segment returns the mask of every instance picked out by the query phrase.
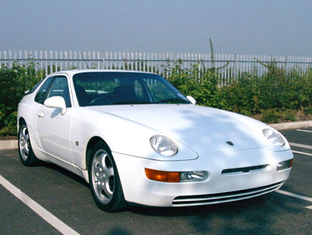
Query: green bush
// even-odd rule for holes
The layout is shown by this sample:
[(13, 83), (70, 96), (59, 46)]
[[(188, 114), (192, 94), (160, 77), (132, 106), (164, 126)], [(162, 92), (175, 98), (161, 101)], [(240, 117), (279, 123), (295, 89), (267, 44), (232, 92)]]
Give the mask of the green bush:
[(308, 106), (310, 107), (305, 107), (304, 109), (304, 113), (307, 115), (312, 115), (312, 106)]
[(260, 112), (260, 102), (259, 98), (260, 94), (259, 85), (257, 78), (244, 76), (237, 81), (235, 81), (231, 84), (220, 88), (220, 98), (222, 101), (222, 108), (231, 111), (237, 112), (245, 115), (249, 115), (256, 114)]
[(219, 91), (217, 81), (218, 81), (216, 73), (212, 70), (208, 70), (204, 72), (199, 69), (199, 64), (193, 65), (191, 69), (181, 69), (182, 61), (178, 61), (178, 63), (172, 69), (168, 78), (169, 81), (179, 90), (185, 95), (189, 95), (194, 97), (200, 105), (218, 107), (219, 103), (219, 97), (218, 93)]
[[(267, 68), (267, 72), (261, 76), (257, 76), (252, 70), (250, 73), (244, 73), (237, 79), (231, 78), (232, 83), (225, 86), (219, 86), (219, 71), (223, 68), (215, 68), (213, 59), (211, 68), (206, 68), (201, 61), (195, 64), (189, 69), (182, 69), (183, 61), (179, 60), (173, 67), (168, 66), (167, 69), (169, 73), (168, 80), (185, 95), (190, 95), (194, 97), (199, 105), (214, 107), (236, 112), (246, 115), (256, 117), (266, 122), (272, 123), (284, 121), (296, 121), (296, 111), (299, 111), (307, 116), (312, 115), (312, 69), (303, 72), (295, 68), (289, 71), (278, 67), (274, 61), (268, 64), (260, 63)], [(10, 67), (5, 65), (0, 68), (0, 135), (12, 135), (16, 134), (16, 128), (17, 104), (24, 95), (25, 91), (31, 89), (44, 75), (44, 71), (37, 71), (35, 63), (30, 63), (26, 65), (19, 65), (15, 63)]]
[(264, 110), (263, 109), (262, 114), (260, 120), (264, 122), (271, 123), (275, 123), (287, 121), (294, 121), (296, 120), (294, 111), (289, 109), (283, 110), (275, 108), (272, 109)]
[(18, 103), (24, 95), (26, 91), (31, 89), (44, 75), (43, 71), (36, 71), (34, 63), (30, 63), (26, 65), (19, 65), (15, 62), (10, 68), (8, 65), (3, 65), (0, 69), (0, 127), (0, 135), (12, 135), (16, 134), (16, 115), (17, 107)]
[[(281, 112), (287, 113), (286, 110), (303, 110), (307, 107), (311, 107), (312, 103), (312, 75), (311, 68), (304, 73), (302, 71), (292, 70), (288, 72), (282, 68), (278, 68), (276, 64), (273, 62), (267, 66), (268, 72), (260, 77), (250, 74), (245, 74), (236, 81), (229, 85), (220, 88), (220, 95), (223, 108), (232, 111), (241, 113), (247, 115), (256, 115), (265, 112), (265, 116), (270, 117), (272, 113), (275, 113), (277, 117), (284, 118), (285, 121), (290, 120), (294, 120), (294, 118), (284, 115), (278, 114)], [(273, 119), (267, 122), (275, 122)], [(269, 120), (272, 118), (265, 118), (265, 120)]]

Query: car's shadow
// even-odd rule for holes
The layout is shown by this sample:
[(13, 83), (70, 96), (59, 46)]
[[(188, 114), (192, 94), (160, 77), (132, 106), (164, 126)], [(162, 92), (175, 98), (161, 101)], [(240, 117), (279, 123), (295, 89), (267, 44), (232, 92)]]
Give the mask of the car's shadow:
[(137, 214), (148, 216), (175, 216), (173, 217), (179, 216), (183, 216), (204, 215), (213, 213), (216, 214), (223, 213), (227, 211), (233, 213), (233, 214), (241, 212), (243, 210), (247, 210), (251, 209), (252, 210), (262, 206), (266, 203), (266, 201), (270, 199), (270, 195), (265, 195), (250, 199), (244, 199), (246, 200), (224, 203), (198, 206), (186, 207), (147, 207), (136, 205), (131, 205), (128, 207), (128, 211)]
[(40, 166), (45, 167), (58, 172), (65, 176), (70, 178), (87, 187), (89, 187), (88, 183), (81, 177), (59, 166), (52, 163), (49, 163), (41, 161), (40, 162), (37, 166)]

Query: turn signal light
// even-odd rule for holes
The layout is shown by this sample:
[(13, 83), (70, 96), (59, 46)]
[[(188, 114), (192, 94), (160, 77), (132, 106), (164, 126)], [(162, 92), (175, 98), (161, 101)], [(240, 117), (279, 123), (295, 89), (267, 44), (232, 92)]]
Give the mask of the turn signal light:
[(175, 183), (180, 182), (180, 173), (178, 172), (173, 172), (161, 171), (145, 168), (145, 173), (148, 179), (158, 181), (171, 183)]

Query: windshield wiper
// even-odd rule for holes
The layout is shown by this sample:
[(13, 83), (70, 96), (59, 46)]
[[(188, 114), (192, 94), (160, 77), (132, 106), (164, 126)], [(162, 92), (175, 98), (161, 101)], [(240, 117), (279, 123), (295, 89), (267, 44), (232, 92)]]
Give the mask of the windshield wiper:
[(156, 103), (162, 103), (177, 104), (186, 104), (190, 103), (189, 101), (181, 98), (172, 98), (168, 99), (165, 99), (158, 102)]
[(125, 105), (140, 104), (151, 104), (151, 102), (141, 101), (114, 101), (116, 102), (112, 102), (111, 105), (122, 105), (127, 104)]

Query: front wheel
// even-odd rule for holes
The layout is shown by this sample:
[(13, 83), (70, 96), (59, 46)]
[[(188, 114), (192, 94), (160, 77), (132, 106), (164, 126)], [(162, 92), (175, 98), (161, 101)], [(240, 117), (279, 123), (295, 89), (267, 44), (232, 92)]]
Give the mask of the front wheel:
[(118, 171), (111, 153), (106, 145), (102, 142), (98, 142), (91, 151), (88, 170), (89, 178), (89, 183), (92, 195), (98, 207), (105, 211), (111, 212), (118, 211), (125, 209), (127, 205), (125, 201), (119, 177)]
[(31, 145), (30, 138), (29, 134), (28, 129), (25, 123), (24, 123), (20, 126), (19, 130), (18, 139), (18, 147), (20, 159), (23, 164), (27, 166), (33, 166), (37, 164), (38, 164), (38, 160), (33, 152)]

